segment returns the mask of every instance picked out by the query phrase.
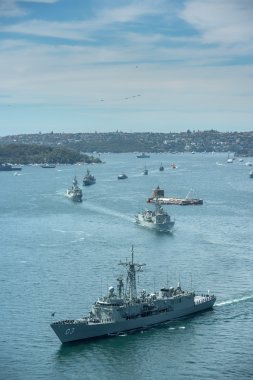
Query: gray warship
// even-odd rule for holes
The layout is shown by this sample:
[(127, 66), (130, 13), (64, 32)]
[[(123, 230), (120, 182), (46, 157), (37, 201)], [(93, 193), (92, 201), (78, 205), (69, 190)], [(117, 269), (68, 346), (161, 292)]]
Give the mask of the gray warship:
[(93, 305), (89, 314), (78, 319), (55, 321), (51, 323), (51, 327), (62, 343), (64, 343), (101, 337), (119, 335), (128, 332), (147, 328), (160, 325), (166, 322), (174, 320), (207, 310), (212, 308), (216, 300), (216, 296), (207, 294), (198, 295), (192, 291), (182, 290), (180, 283), (175, 287), (163, 287), (157, 292), (148, 293), (144, 290), (137, 294), (136, 277), (137, 272), (142, 272), (145, 264), (139, 264), (134, 262), (134, 253), (132, 247), (132, 256), (130, 261), (121, 262), (118, 264), (126, 268), (127, 273), (125, 285), (121, 276), (117, 277), (117, 290), (115, 291), (114, 287), (109, 287), (107, 295), (98, 299)]
[(82, 202), (82, 195), (83, 197), (82, 191), (78, 185), (78, 182), (76, 177), (75, 175), (73, 182), (73, 183), (70, 189), (69, 188), (65, 194), (66, 198), (67, 197), (75, 202)]
[(136, 223), (141, 225), (141, 226), (149, 228), (154, 229), (157, 231), (167, 232), (171, 232), (173, 229), (175, 223), (168, 214), (162, 207), (158, 199), (156, 199), (155, 202), (155, 210), (145, 210), (135, 215), (135, 221)]
[(89, 170), (87, 170), (87, 172), (84, 178), (83, 179), (83, 184), (84, 186), (88, 186), (92, 185), (96, 183), (96, 178), (91, 174)]

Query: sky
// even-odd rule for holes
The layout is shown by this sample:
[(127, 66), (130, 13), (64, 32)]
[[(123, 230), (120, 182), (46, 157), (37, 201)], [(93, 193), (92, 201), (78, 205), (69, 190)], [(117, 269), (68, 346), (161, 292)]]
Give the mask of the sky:
[(17, 0), (0, 0), (0, 136), (26, 133), (71, 132), (111, 132), (115, 131), (132, 132), (180, 132), (188, 130), (249, 131), (253, 131), (253, 0)]

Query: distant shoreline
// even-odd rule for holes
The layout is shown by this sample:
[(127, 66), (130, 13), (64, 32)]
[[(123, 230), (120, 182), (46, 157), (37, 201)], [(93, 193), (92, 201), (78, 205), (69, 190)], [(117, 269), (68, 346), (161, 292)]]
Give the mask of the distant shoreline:
[(81, 151), (89, 154), (97, 155), (96, 152), (105, 153), (126, 153), (134, 152), (165, 153), (190, 152), (194, 153), (207, 152), (230, 152), (238, 156), (253, 156), (253, 131), (247, 132), (219, 132), (215, 130), (203, 131), (191, 131), (189, 130), (185, 132), (174, 133), (141, 133), (137, 132), (133, 133), (119, 132), (121, 131), (102, 133), (49, 133), (25, 134), (0, 137), (0, 147), (4, 146), (8, 144), (17, 145), (37, 146), (58, 149), (68, 149), (79, 155)]

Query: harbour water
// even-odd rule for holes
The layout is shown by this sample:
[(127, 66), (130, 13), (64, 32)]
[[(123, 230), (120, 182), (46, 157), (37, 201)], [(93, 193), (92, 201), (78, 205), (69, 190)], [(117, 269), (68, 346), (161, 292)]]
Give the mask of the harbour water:
[[(94, 186), (83, 188), (83, 203), (75, 203), (63, 196), (75, 175), (81, 184), (88, 165), (58, 166), (54, 169), (45, 170), (40, 167), (25, 166), (18, 176), (8, 172), (0, 172), (0, 228), (1, 234), (0, 277), (1, 289), (0, 378), (5, 380), (42, 379), (111, 379), (253, 379), (253, 336), (253, 239), (252, 226), (253, 204), (253, 183), (246, 163), (235, 160), (233, 164), (226, 164), (227, 154), (152, 154), (145, 161), (137, 159), (135, 154), (105, 154), (100, 156), (105, 164), (88, 166), (98, 181)], [(116, 264), (130, 256), (133, 243), (136, 261), (146, 263), (145, 271), (138, 276), (138, 288), (151, 291), (167, 284), (174, 286), (180, 280), (183, 288), (213, 293), (217, 296), (217, 302), (213, 310), (190, 318), (133, 334), (63, 346), (50, 328), (50, 322), (55, 319), (80, 317), (88, 312), (92, 303), (111, 285), (115, 285), (117, 275), (123, 270)], [(157, 185), (164, 189), (167, 196), (184, 197), (192, 188), (205, 204), (197, 206), (163, 206), (175, 221), (174, 233), (159, 233), (134, 224), (134, 214), (150, 206), (145, 201)], [(124, 171), (129, 178), (119, 182), (116, 177)], [(143, 164), (148, 167), (149, 175), (143, 176)], [(176, 162), (177, 169), (172, 169), (171, 162)], [(159, 171), (161, 161), (166, 169)]]

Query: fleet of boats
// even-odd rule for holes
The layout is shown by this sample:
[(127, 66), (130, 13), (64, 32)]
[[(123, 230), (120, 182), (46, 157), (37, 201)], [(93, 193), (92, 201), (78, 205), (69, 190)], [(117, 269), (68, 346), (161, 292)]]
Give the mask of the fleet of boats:
[[(62, 343), (105, 336), (112, 336), (163, 324), (163, 323), (207, 310), (212, 308), (216, 300), (215, 295), (203, 294), (197, 294), (191, 290), (182, 290), (180, 283), (175, 287), (163, 287), (158, 291), (154, 291), (149, 293), (144, 290), (137, 293), (136, 274), (143, 271), (144, 264), (134, 263), (134, 253), (132, 248), (132, 257), (130, 261), (119, 263), (127, 270), (125, 283), (120, 275), (117, 279), (117, 289), (109, 287), (108, 292), (105, 296), (99, 297), (93, 305), (89, 314), (80, 318), (61, 320), (51, 323), (51, 327)], [(144, 227), (163, 232), (172, 232), (175, 224), (170, 215), (163, 209), (162, 205), (202, 205), (204, 200), (190, 196), (190, 191), (185, 198), (169, 197), (164, 197), (164, 190), (158, 186), (153, 191), (152, 196), (146, 201), (154, 206), (153, 210), (147, 209), (135, 214), (135, 222)], [(66, 197), (75, 202), (82, 202), (83, 193), (75, 176), (71, 187), (65, 193)], [(0, 164), (0, 171), (15, 171), (14, 175), (18, 175), (17, 171), (23, 170), (19, 166), (8, 164)], [(87, 187), (96, 183), (96, 179), (88, 170), (83, 179), (83, 185)], [(55, 168), (56, 164), (44, 163), (41, 168)], [(150, 158), (148, 154), (142, 153), (136, 158)], [(118, 175), (119, 180), (129, 178), (123, 173)], [(143, 174), (148, 176), (148, 170), (145, 165)], [(227, 163), (232, 163), (235, 159), (228, 157)], [(161, 163), (158, 171), (164, 171), (164, 167)], [(170, 166), (174, 169), (178, 168), (173, 162)], [(253, 171), (249, 172), (249, 177), (253, 179)], [(248, 161), (245, 166), (252, 166)]]
[(118, 263), (126, 270), (126, 276), (125, 283), (120, 275), (117, 279), (117, 286), (116, 291), (113, 286), (109, 287), (108, 292), (105, 296), (98, 298), (96, 302), (92, 305), (91, 310), (88, 314), (77, 319), (68, 319), (51, 322), (51, 327), (62, 343), (84, 340), (101, 337), (116, 336), (124, 333), (146, 329), (155, 326), (159, 326), (169, 321), (171, 321), (211, 309), (216, 301), (216, 297), (208, 292), (205, 294), (197, 294), (192, 290), (182, 290), (180, 282), (174, 287), (164, 286), (158, 291), (147, 292), (145, 289), (138, 293), (136, 277), (138, 273), (142, 272), (145, 265), (134, 262), (134, 253), (132, 247), (132, 253), (131, 260)]
[(83, 194), (82, 193), (82, 189), (78, 186), (78, 182), (76, 177), (75, 176), (71, 187), (71, 188), (68, 189), (65, 195), (70, 199), (75, 202), (82, 202), (82, 198)]

